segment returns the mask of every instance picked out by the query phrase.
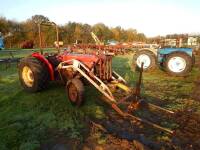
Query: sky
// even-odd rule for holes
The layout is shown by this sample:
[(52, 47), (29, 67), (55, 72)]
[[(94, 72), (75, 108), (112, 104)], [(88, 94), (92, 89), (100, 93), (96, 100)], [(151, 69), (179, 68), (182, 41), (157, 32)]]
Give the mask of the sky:
[(69, 21), (73, 21), (77, 22), (86, 23), (93, 25), (97, 23), (103, 23), (109, 27), (113, 27), (120, 26), (126, 29), (131, 28), (135, 29), (139, 32), (143, 33), (148, 37), (152, 37), (162, 35), (177, 33), (200, 33), (200, 0), (72, 0), (14, 0), (0, 0), (0, 16), (6, 17), (8, 19), (12, 19), (18, 21), (24, 21), (34, 15), (39, 14), (43, 15), (47, 17), (58, 24), (63, 25)]

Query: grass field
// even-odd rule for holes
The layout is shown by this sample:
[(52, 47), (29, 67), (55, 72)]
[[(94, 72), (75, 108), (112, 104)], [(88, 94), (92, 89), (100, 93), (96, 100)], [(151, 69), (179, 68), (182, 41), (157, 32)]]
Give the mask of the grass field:
[[(42, 143), (50, 139), (52, 135), (50, 134), (52, 130), (58, 133), (63, 133), (66, 137), (79, 139), (81, 141), (85, 141), (82, 132), (87, 126), (85, 120), (87, 117), (103, 119), (105, 116), (105, 109), (109, 109), (109, 107), (105, 107), (105, 103), (101, 102), (100, 95), (93, 87), (86, 87), (85, 102), (81, 108), (73, 107), (67, 98), (65, 91), (64, 86), (52, 82), (46, 90), (38, 93), (31, 94), (24, 92), (18, 80), (18, 76), (16, 64), (12, 64), (8, 69), (1, 69), (5, 66), (0, 66), (1, 70), (0, 71), (0, 150), (32, 150), (39, 149)], [(200, 114), (200, 103), (192, 98), (192, 94), (194, 86), (194, 82), (200, 74), (200, 71), (196, 66), (188, 77), (172, 77), (158, 69), (152, 72), (144, 73), (142, 91), (142, 95), (146, 97), (148, 101), (150, 101), (155, 104), (158, 104), (165, 108), (175, 111), (180, 109), (189, 108)], [(136, 81), (136, 75), (131, 70), (130, 64), (131, 60), (131, 56), (116, 56), (113, 61), (113, 66), (116, 72), (120, 74), (128, 81), (129, 85), (134, 86)], [(159, 134), (156, 138), (160, 138)]]

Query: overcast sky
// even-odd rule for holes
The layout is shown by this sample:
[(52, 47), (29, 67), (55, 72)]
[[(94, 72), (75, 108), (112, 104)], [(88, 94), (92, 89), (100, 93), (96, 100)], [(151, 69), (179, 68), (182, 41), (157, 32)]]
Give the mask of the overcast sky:
[(0, 15), (5, 17), (8, 19), (13, 19), (19, 21), (24, 21), (32, 16), (36, 14), (41, 14), (48, 17), (52, 21), (56, 22), (58, 24), (64, 24), (70, 21), (92, 24), (101, 22), (111, 27), (120, 26), (124, 28), (132, 28), (137, 29), (138, 32), (142, 32), (149, 37), (174, 33), (189, 33), (200, 32), (200, 0), (72, 0), (74, 1), (66, 0), (0, 0)]

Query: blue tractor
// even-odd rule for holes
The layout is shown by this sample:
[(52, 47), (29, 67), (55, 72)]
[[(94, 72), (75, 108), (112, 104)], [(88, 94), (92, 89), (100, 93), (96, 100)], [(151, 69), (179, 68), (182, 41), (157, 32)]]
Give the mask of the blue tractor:
[(4, 48), (4, 40), (3, 42), (4, 39), (1, 35), (0, 33), (0, 50)]
[(147, 48), (145, 49), (141, 49), (136, 52), (133, 57), (133, 67), (141, 67), (142, 61), (144, 64), (144, 71), (151, 70), (157, 67), (158, 66), (162, 68), (167, 71), (170, 75), (177, 76), (186, 76), (191, 72), (192, 68), (193, 65), (195, 61), (193, 53), (193, 50), (190, 48), (162, 48), (158, 49), (152, 48)]
[(9, 37), (13, 36), (13, 34), (9, 32), (7, 35), (3, 36), (1, 32), (0, 33), (0, 50), (3, 49), (4, 49), (4, 39)]

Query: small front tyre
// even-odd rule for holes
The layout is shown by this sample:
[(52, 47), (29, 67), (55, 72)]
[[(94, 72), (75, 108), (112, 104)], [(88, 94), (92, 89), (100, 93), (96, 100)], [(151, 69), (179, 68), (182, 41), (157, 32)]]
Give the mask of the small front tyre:
[(81, 80), (76, 78), (73, 79), (68, 81), (66, 85), (66, 93), (67, 91), (69, 101), (74, 105), (79, 106), (83, 103), (84, 86)]
[(141, 68), (141, 64), (144, 63), (143, 70), (146, 71), (152, 70), (156, 68), (157, 61), (156, 63), (156, 57), (154, 53), (150, 51), (146, 50), (142, 50), (137, 52), (136, 53), (133, 57), (132, 67), (135, 71), (136, 68)]

